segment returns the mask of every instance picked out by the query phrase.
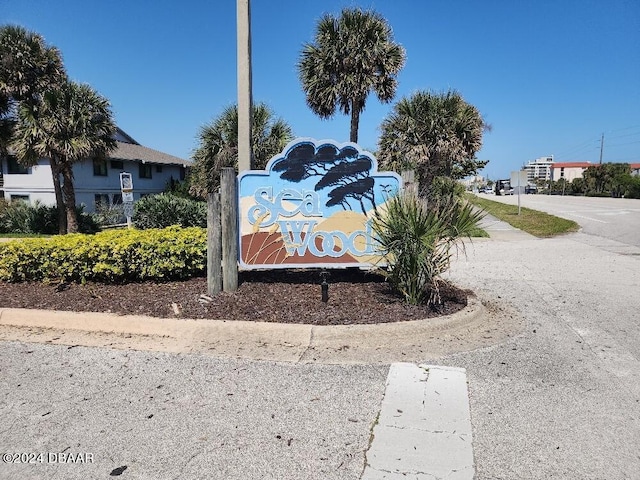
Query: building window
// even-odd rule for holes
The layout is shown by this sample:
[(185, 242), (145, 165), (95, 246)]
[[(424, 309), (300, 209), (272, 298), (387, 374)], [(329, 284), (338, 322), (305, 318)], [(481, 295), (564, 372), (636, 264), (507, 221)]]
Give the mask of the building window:
[(113, 195), (113, 199), (112, 204), (115, 205), (119, 205), (123, 203), (123, 201), (122, 194), (118, 193)]
[(29, 203), (29, 195), (10, 195), (10, 201), (12, 202), (16, 201), (15, 202), (21, 201), (24, 202)]
[(156, 171), (157, 173), (161, 173), (162, 171), (162, 165), (156, 165)]
[(119, 160), (111, 160), (110, 163), (111, 168), (114, 169), (119, 170), (123, 170), (123, 161)]
[(148, 164), (139, 163), (139, 178), (151, 179), (152, 177), (152, 166)]
[(93, 162), (93, 170), (94, 176), (106, 176), (108, 175), (107, 170), (107, 163), (105, 159), (95, 159), (94, 157)]
[(8, 156), (7, 160), (8, 174), (29, 174), (29, 169), (21, 165), (17, 160), (16, 156)]
[(560, 177), (563, 178), (564, 178), (565, 174), (564, 167), (561, 167), (560, 172)]
[(95, 207), (96, 209), (102, 207), (107, 207), (110, 205), (109, 200), (109, 195), (107, 194), (95, 194), (94, 197), (94, 201)]

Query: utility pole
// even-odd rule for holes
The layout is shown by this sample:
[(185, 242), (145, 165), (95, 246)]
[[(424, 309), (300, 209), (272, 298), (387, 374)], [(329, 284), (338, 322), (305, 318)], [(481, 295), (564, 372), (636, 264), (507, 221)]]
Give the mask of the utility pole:
[(253, 168), (251, 120), (252, 114), (252, 87), (251, 54), (250, 7), (250, 0), (237, 0), (237, 65), (238, 99), (238, 168), (239, 172)]
[(600, 154), (599, 162), (600, 166), (602, 164), (603, 154), (604, 137), (604, 133), (602, 133), (601, 139), (601, 143)]

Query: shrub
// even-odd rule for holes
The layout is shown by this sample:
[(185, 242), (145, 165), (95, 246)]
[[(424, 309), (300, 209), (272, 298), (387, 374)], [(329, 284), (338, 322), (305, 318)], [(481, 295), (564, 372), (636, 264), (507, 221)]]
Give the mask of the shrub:
[(436, 200), (456, 198), (461, 199), (465, 191), (465, 187), (459, 182), (451, 178), (439, 176), (434, 178), (428, 190), (427, 198), (430, 200)]
[(142, 231), (133, 229), (104, 231), (94, 235), (74, 234), (53, 237), (48, 239), (25, 239), (19, 242), (8, 242), (0, 245), (0, 280), (11, 282), (38, 280), (43, 281), (95, 281), (109, 283), (118, 283), (149, 280), (180, 279), (202, 274), (206, 267), (206, 229), (194, 227), (190, 228), (170, 227), (165, 229), (153, 229)]
[[(49, 235), (57, 234), (59, 232), (58, 225), (58, 211), (56, 206), (49, 206), (36, 201), (32, 204), (21, 201), (15, 201), (0, 207), (0, 233), (42, 234)], [(76, 210), (80, 232), (85, 233), (94, 233), (100, 229), (98, 227), (89, 214), (84, 213), (84, 206), (76, 206)]]
[(174, 225), (178, 225), (184, 227), (191, 227), (196, 226), (205, 228), (207, 225), (207, 206), (205, 202), (179, 197), (175, 195), (167, 193), (162, 194), (147, 196), (140, 199), (135, 205), (135, 212), (133, 220), (136, 227), (141, 229), (158, 228), (163, 228)]
[(126, 222), (126, 218), (124, 214), (124, 208), (122, 204), (107, 204), (101, 203), (96, 206), (96, 211), (90, 215), (95, 223), (100, 226), (107, 226), (120, 224)]
[(380, 271), (389, 281), (394, 290), (403, 295), (407, 303), (415, 305), (425, 303), (433, 306), (441, 304), (438, 287), (439, 275), (445, 272), (449, 267), (452, 249), (462, 237), (470, 237), (483, 215), (464, 201), (444, 201), (438, 204), (436, 208), (427, 205), (425, 200), (406, 194), (394, 197), (387, 203), (387, 208), (376, 215), (372, 224), (379, 251), (387, 263), (387, 268)]

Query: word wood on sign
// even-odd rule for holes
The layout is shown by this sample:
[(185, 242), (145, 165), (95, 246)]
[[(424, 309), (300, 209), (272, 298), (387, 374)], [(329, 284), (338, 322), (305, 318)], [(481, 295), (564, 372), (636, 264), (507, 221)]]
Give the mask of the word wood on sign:
[(314, 267), (368, 267), (381, 264), (381, 258), (377, 253), (371, 225), (375, 213), (384, 211), (386, 202), (399, 192), (402, 184), (399, 176), (392, 172), (378, 172), (377, 161), (371, 153), (361, 150), (357, 144), (307, 138), (298, 138), (287, 145), (283, 151), (271, 159), (264, 170), (243, 171), (239, 176), (238, 187), (239, 209), (239, 245), (240, 267), (244, 269)]

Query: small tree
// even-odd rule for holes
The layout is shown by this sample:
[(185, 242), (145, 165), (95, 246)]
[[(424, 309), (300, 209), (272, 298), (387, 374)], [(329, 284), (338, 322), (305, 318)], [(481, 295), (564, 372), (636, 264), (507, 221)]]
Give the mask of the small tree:
[[(193, 154), (194, 162), (189, 179), (190, 184), (189, 190), (192, 195), (202, 198), (206, 198), (207, 193), (216, 191), (220, 182), (220, 173), (223, 167), (233, 167), (238, 170), (238, 116), (237, 105), (225, 109), (213, 122), (201, 128), (198, 137), (199, 144)], [(290, 127), (284, 120), (275, 118), (273, 113), (265, 104), (261, 103), (253, 106), (252, 125), (252, 136), (254, 163), (256, 169), (263, 169), (270, 158), (281, 151), (292, 138), (292, 131)]]
[(382, 132), (379, 142), (378, 158), (382, 166), (399, 172), (406, 169), (412, 169), (416, 171), (421, 192), (424, 194), (436, 177), (440, 176), (458, 179), (477, 174), (488, 162), (475, 159), (475, 155), (481, 149), (483, 132), (489, 128), (476, 108), (465, 101), (459, 93), (452, 91), (440, 94), (423, 91), (419, 91), (409, 97), (401, 99), (394, 107), (393, 111), (383, 122), (381, 128)]
[(117, 145), (113, 137), (116, 128), (112, 118), (109, 102), (89, 86), (72, 82), (67, 82), (59, 88), (46, 92), (41, 103), (37, 105), (27, 102), (20, 105), (15, 139), (13, 145), (19, 157), (32, 164), (39, 158), (49, 158), (54, 175), (62, 175), (64, 182), (62, 187), (67, 223), (67, 233), (74, 233), (78, 231), (78, 225), (73, 177), (73, 164), (81, 160), (93, 157), (104, 157)]
[[(41, 36), (22, 27), (10, 25), (0, 27), (0, 106), (0, 156), (6, 155), (13, 138), (17, 117), (18, 105), (25, 104), (37, 108), (46, 92), (56, 89), (66, 82), (66, 75), (60, 53), (56, 48), (48, 45)], [(66, 232), (66, 221), (59, 173), (52, 162), (52, 176), (58, 212), (58, 225), (59, 233)], [(19, 158), (21, 162), (29, 166), (25, 159)]]
[(390, 102), (395, 95), (397, 84), (397, 75), (404, 65), (405, 59), (404, 49), (393, 41), (393, 34), (391, 28), (383, 17), (374, 11), (365, 12), (358, 8), (348, 9), (342, 11), (339, 18), (327, 13), (320, 19), (317, 26), (314, 43), (306, 44), (303, 48), (298, 66), (299, 75), (308, 105), (314, 113), (324, 119), (331, 118), (338, 108), (345, 115), (351, 115), (350, 132), (350, 141), (358, 142), (359, 117), (365, 106), (368, 95), (373, 91), (382, 103)]

